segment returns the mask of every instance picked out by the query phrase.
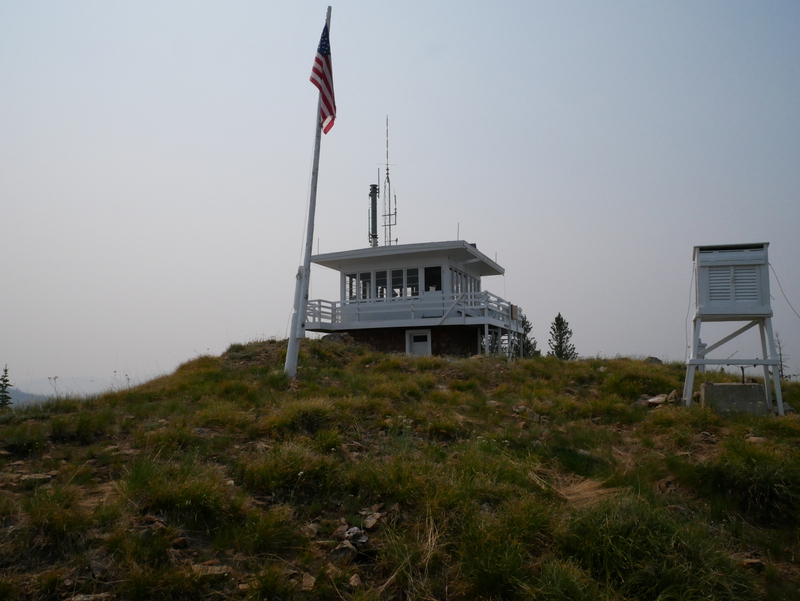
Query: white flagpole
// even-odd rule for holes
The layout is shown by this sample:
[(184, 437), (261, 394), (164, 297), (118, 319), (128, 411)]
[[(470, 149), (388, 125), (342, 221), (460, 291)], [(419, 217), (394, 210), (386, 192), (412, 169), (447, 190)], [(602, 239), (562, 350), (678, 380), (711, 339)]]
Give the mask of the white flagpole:
[[(322, 125), (320, 117), (320, 108), (322, 100), (320, 93), (316, 114), (316, 127), (314, 152), (311, 181), (307, 228), (306, 234), (303, 265), (298, 269), (292, 319), (289, 334), (287, 352), (284, 371), (290, 377), (295, 377), (297, 368), (299, 345), (299, 340), (305, 337), (305, 326), (308, 298), (310, 271), (310, 262), (313, 246), (314, 225), (321, 139)], [(331, 7), (329, 5), (326, 17), (326, 25), (330, 28)]]

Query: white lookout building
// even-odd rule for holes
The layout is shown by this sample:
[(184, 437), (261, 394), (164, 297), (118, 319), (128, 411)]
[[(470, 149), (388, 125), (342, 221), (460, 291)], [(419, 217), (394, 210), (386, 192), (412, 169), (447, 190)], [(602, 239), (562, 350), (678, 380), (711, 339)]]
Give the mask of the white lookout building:
[(482, 288), (481, 277), (504, 274), (504, 269), (478, 250), (475, 245), (461, 240), (455, 241), (379, 246), (373, 228), (373, 247), (311, 256), (312, 263), (340, 272), (339, 300), (309, 300), (306, 320), (306, 330), (329, 333), (346, 332), (356, 340), (382, 351), (421, 355), (465, 355), (499, 353), (510, 354), (518, 350), (522, 331), (518, 307)]

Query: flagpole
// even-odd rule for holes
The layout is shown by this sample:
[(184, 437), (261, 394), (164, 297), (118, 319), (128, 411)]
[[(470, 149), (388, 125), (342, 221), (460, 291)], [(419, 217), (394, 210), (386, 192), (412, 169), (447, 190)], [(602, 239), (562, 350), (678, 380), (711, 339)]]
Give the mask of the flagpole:
[[(322, 123), (320, 112), (322, 97), (320, 92), (316, 113), (316, 128), (307, 225), (303, 265), (298, 268), (292, 318), (290, 328), (284, 372), (290, 377), (295, 377), (297, 368), (299, 345), (299, 340), (305, 337), (305, 325), (307, 309), (310, 272), (310, 263), (313, 246), (314, 225), (321, 141)], [(327, 8), (326, 27), (330, 27), (331, 6)]]

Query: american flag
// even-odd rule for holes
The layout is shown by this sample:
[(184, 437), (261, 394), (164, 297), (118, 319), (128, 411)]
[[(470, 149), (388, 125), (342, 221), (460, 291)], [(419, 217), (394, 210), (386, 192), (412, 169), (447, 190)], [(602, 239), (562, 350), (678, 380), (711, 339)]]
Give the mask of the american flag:
[(320, 93), (320, 119), (323, 132), (327, 134), (333, 126), (336, 115), (331, 57), (328, 27), (327, 23), (323, 30), (315, 58), (310, 80), (318, 89)]

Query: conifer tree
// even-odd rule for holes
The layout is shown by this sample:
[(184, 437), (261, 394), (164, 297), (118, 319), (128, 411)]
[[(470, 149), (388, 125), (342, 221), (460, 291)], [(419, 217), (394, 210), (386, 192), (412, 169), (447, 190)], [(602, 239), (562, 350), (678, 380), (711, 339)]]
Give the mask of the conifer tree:
[(569, 326), (568, 322), (559, 313), (551, 325), (549, 345), (550, 351), (548, 355), (556, 357), (563, 360), (572, 360), (577, 358), (577, 353), (574, 346), (570, 342), (573, 333)]
[[(520, 323), (522, 331), (522, 335), (521, 339), (522, 345), (522, 358), (530, 358), (540, 356), (541, 354), (537, 347), (537, 341), (530, 333), (532, 329), (532, 324), (524, 313), (521, 313)], [(516, 352), (520, 351), (517, 347)]]
[(9, 390), (11, 386), (8, 375), (8, 367), (6, 365), (0, 378), (0, 410), (6, 410), (10, 405), (12, 399)]

